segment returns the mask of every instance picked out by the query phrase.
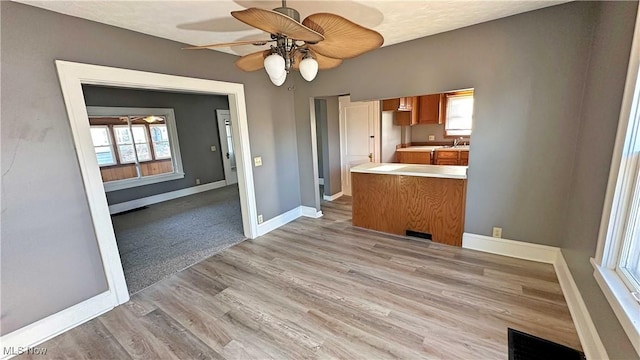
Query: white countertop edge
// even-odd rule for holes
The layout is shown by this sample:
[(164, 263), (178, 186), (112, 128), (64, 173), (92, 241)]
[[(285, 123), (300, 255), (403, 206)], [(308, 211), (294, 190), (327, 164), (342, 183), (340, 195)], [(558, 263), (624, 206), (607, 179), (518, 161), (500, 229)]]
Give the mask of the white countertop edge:
[[(412, 176), (423, 177), (443, 178), (467, 180), (467, 166), (455, 166), (406, 164), (390, 163), (367, 163), (351, 168), (351, 172), (390, 175)], [(398, 169), (375, 169), (381, 167), (398, 167)], [(407, 167), (413, 168), (410, 170), (405, 168)]]

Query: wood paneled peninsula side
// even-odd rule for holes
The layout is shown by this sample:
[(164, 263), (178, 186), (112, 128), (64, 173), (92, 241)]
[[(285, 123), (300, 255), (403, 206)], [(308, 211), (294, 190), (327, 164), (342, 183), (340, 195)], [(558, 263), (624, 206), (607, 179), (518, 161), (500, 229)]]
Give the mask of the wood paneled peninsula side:
[(352, 216), (354, 226), (405, 236), (408, 230), (431, 235), (432, 241), (456, 246), (462, 246), (466, 194), (467, 166), (457, 166), (415, 165), (391, 163), (367, 163), (351, 168), (353, 205)]

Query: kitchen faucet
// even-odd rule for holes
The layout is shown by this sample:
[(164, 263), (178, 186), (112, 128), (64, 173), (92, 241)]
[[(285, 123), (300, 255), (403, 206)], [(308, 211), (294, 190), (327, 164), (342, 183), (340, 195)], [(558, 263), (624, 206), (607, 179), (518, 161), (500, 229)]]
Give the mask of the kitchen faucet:
[(463, 137), (459, 137), (461, 138), (457, 138), (453, 140), (453, 147), (455, 147), (459, 144), (460, 140), (463, 140)]

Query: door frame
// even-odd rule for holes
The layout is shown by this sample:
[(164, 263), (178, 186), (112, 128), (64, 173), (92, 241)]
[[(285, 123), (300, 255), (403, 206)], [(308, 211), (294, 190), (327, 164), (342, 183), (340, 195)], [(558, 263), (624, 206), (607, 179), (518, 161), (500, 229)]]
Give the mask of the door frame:
[[(345, 101), (352, 102), (349, 94), (338, 97), (339, 103), (339, 123), (341, 170), (342, 193), (347, 194), (345, 190), (345, 167), (347, 166), (345, 152), (346, 148), (345, 139), (346, 137), (344, 133), (345, 129), (345, 124), (343, 114), (343, 105)], [(380, 161), (381, 141), (380, 130), (381, 132), (381, 114), (380, 101), (372, 100), (374, 101), (370, 101), (373, 105), (373, 120), (372, 118), (374, 129), (374, 139), (373, 160), (376, 163)], [(367, 102), (365, 101), (357, 101), (360, 102)]]
[[(226, 133), (226, 129), (223, 130), (221, 127), (221, 115), (230, 115), (230, 111), (225, 109), (216, 109), (216, 125), (218, 129), (218, 133), (220, 141), (220, 152), (222, 156), (224, 174), (225, 176), (225, 182), (227, 186), (229, 185), (238, 183), (237, 172), (237, 164), (236, 169), (235, 181), (229, 181), (231, 173), (232, 175), (233, 170), (230, 163), (230, 159), (225, 156), (224, 152), (229, 152)], [(235, 140), (233, 138), (233, 130), (232, 133), (232, 144)], [(233, 151), (235, 155), (235, 145)], [(233, 127), (233, 124), (230, 125)]]
[(88, 116), (81, 85), (85, 84), (125, 88), (132, 88), (200, 94), (228, 95), (234, 144), (237, 151), (237, 169), (241, 209), (245, 237), (252, 239), (258, 236), (257, 212), (251, 160), (244, 88), (243, 84), (193, 78), (102, 66), (56, 60), (55, 62), (72, 133), (90, 211), (108, 285), (107, 295), (111, 300), (111, 307), (127, 302), (129, 298), (128, 289), (126, 284), (101, 176), (90, 135)]

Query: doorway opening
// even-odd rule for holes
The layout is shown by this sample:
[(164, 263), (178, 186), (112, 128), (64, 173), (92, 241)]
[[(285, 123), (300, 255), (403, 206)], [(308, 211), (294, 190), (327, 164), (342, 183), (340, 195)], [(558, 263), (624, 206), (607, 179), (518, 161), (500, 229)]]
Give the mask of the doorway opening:
[(364, 101), (352, 102), (349, 95), (344, 96), (333, 96), (310, 98), (310, 112), (312, 135), (312, 154), (314, 161), (314, 187), (317, 191), (316, 206), (320, 210), (322, 200), (333, 201), (345, 195), (350, 197), (350, 168), (369, 161), (380, 162), (380, 112), (379, 101)]
[(93, 143), (105, 190), (117, 243), (129, 292), (133, 294), (216, 253), (245, 239), (243, 232), (236, 169), (232, 140), (228, 97), (223, 95), (191, 94), (83, 85), (83, 91)]
[(239, 84), (130, 70), (62, 61), (57, 60), (56, 64), (69, 119), (86, 194), (109, 288), (106, 292), (84, 302), (92, 313), (100, 313), (129, 300), (129, 294), (112, 224), (107, 198), (91, 134), (82, 86), (88, 85), (194, 94), (202, 94), (227, 96), (235, 151), (238, 182), (238, 191), (244, 237), (254, 238), (258, 235), (254, 185), (251, 163), (247, 120), (243, 85)]

